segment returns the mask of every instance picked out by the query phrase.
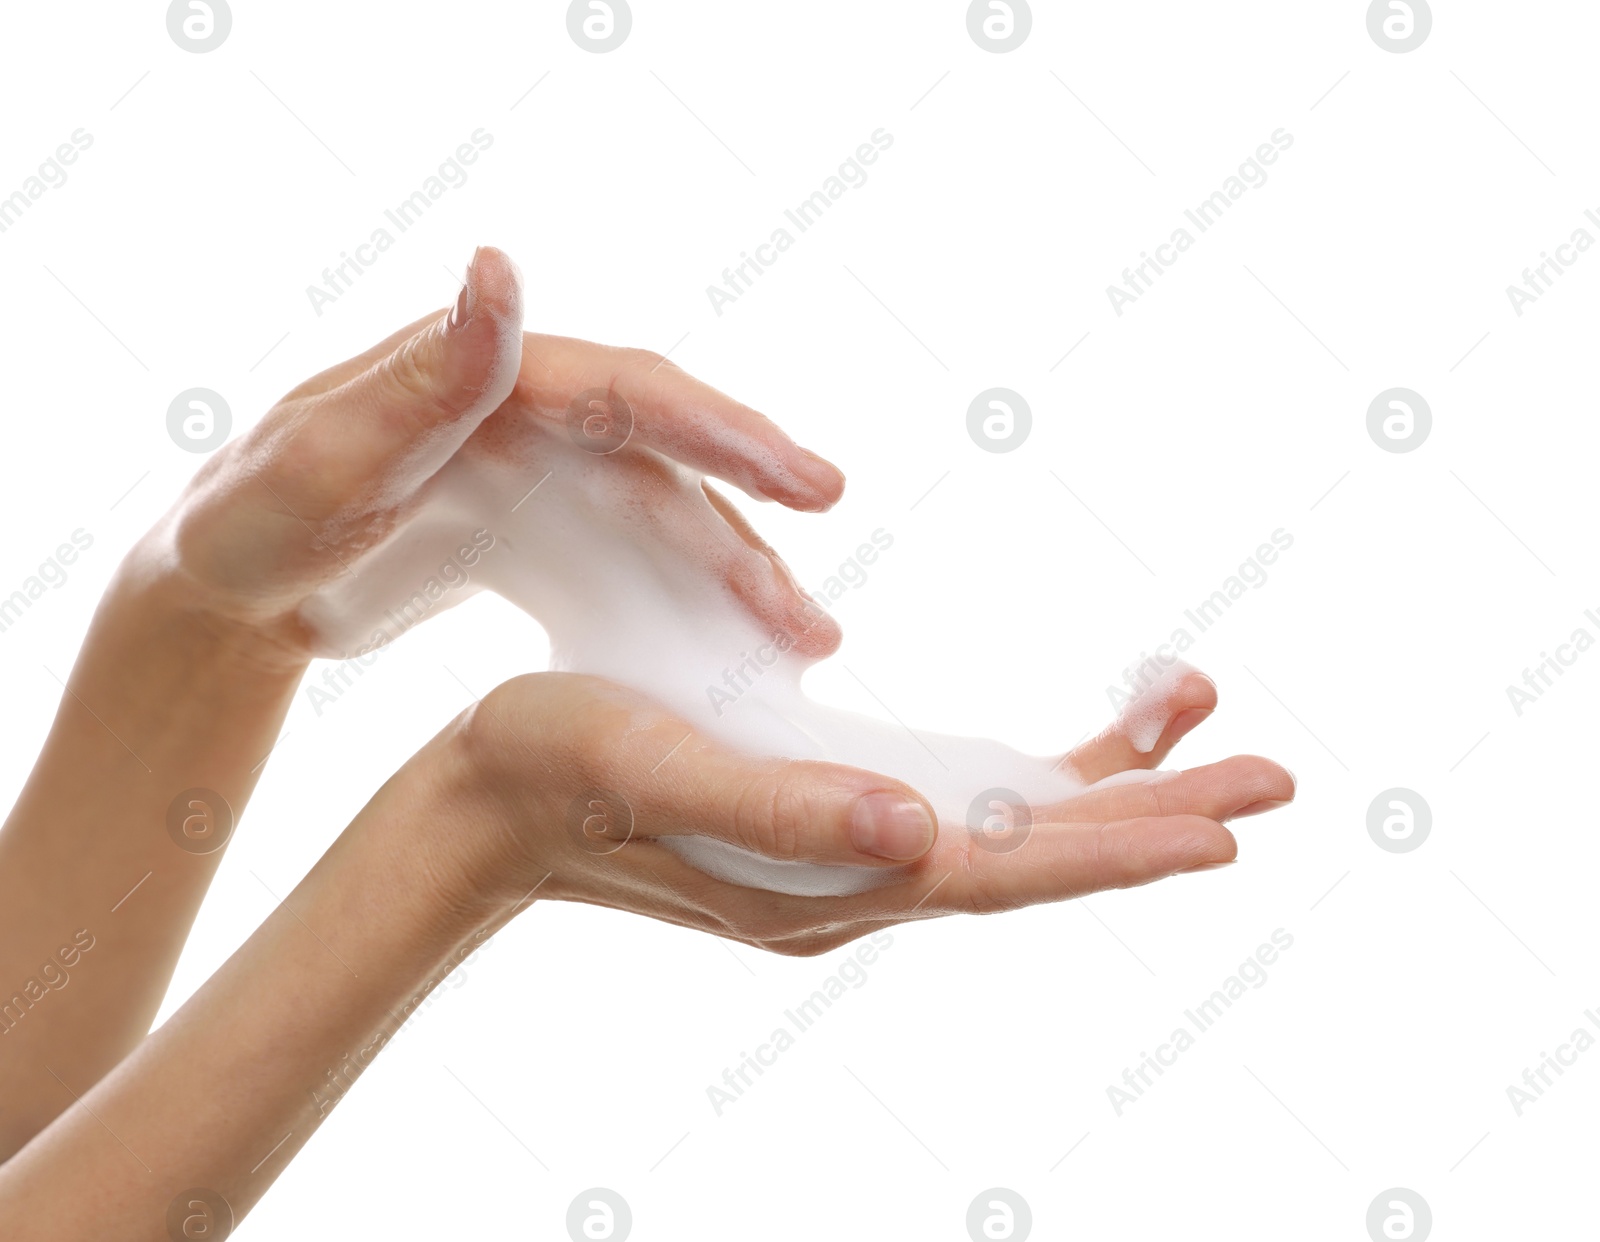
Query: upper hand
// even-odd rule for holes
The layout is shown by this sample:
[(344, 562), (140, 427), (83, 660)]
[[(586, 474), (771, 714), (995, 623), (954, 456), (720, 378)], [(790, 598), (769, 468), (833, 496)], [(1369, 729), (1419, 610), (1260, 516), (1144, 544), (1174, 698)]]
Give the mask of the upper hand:
[[(185, 602), (266, 640), (263, 650), (293, 668), (320, 652), (300, 609), (317, 592), (356, 572), (358, 562), (420, 510), (436, 473), (479, 432), (546, 426), (563, 434), (569, 403), (588, 389), (605, 389), (625, 399), (634, 414), (632, 466), (666, 457), (731, 482), (754, 496), (804, 510), (826, 510), (842, 493), (843, 477), (836, 468), (798, 446), (763, 416), (692, 378), (656, 354), (522, 332), (523, 304), (520, 276), (505, 254), (486, 247), (476, 253), (456, 308), (420, 319), (364, 353), (309, 379), (282, 398), (253, 428), (208, 459), (172, 510), (145, 540), (135, 558), (153, 573), (175, 575)], [(701, 540), (737, 594), (764, 619), (793, 625), (795, 616), (814, 617), (783, 565), (722, 498), (706, 489), (693, 523), (678, 522), (677, 538)], [(837, 645), (837, 630), (826, 616), (813, 630), (816, 655)], [(473, 441), (477, 451), (497, 452), (495, 435)], [(684, 481), (667, 471), (663, 476), (673, 489), (686, 490)]]

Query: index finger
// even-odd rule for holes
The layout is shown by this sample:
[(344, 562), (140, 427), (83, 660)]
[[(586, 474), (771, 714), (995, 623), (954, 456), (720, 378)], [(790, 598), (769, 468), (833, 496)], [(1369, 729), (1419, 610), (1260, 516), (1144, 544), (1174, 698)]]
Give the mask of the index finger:
[(754, 497), (773, 500), (800, 511), (824, 511), (842, 496), (845, 476), (832, 464), (797, 444), (767, 417), (690, 375), (657, 353), (600, 345), (571, 338), (525, 333), (523, 360), (516, 395), (549, 417), (565, 417), (573, 400), (597, 389), (624, 400), (632, 417), (631, 439), (702, 472), (725, 480)]

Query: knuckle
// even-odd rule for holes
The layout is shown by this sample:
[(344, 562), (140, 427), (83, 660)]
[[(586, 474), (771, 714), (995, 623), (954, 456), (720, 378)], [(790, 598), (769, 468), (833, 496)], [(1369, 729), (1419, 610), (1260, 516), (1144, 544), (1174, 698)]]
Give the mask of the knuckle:
[(952, 857), (952, 883), (940, 887), (940, 894), (947, 888), (954, 888), (954, 892), (943, 901), (930, 903), (940, 908), (959, 913), (980, 914), (992, 912), (996, 907), (990, 892), (986, 870), (994, 856), (985, 854), (980, 856), (971, 834), (963, 831), (957, 835)]
[(414, 338), (386, 357), (380, 365), (385, 390), (400, 395), (412, 410), (421, 409), (429, 422), (449, 421), (465, 412), (466, 402), (442, 386), (425, 362), (426, 344), (429, 334), (425, 333)]
[(454, 721), (452, 743), (467, 767), (477, 773), (488, 776), (500, 771), (505, 761), (505, 749), (509, 739), (508, 730), (486, 698), (476, 701), (465, 709)]
[(553, 714), (562, 715), (556, 674), (526, 674), (499, 684), (463, 711), (455, 723), (455, 741), (471, 766), (486, 775), (513, 774), (526, 768), (530, 750), (545, 754), (554, 742), (559, 753), (547, 755), (548, 762), (559, 771), (574, 771), (574, 754), (584, 748), (566, 743), (579, 737), (575, 729), (548, 730), (537, 727)]
[(1124, 835), (1112, 831), (1114, 825), (1111, 820), (1099, 824), (1093, 838), (1093, 845), (1089, 874), (1103, 880), (1099, 887), (1114, 888), (1128, 888), (1139, 882), (1138, 870), (1126, 847)]
[(735, 807), (735, 832), (740, 844), (774, 858), (792, 861), (801, 857), (806, 830), (811, 818), (811, 801), (804, 780), (788, 765), (766, 775), (746, 787)]
[(653, 350), (637, 348), (627, 348), (625, 352), (630, 368), (648, 372), (663, 368), (677, 368), (665, 355)]
[(308, 418), (302, 422), (282, 429), (267, 441), (264, 459), (255, 464), (255, 468), (269, 474), (274, 487), (297, 493), (315, 489), (329, 472), (330, 465), (337, 460), (335, 434), (328, 421), (320, 418)]

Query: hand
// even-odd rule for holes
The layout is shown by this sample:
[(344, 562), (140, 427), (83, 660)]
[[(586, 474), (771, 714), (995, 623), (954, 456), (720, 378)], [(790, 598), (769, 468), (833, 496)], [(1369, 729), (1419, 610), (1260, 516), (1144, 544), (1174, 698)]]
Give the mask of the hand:
[[(1269, 760), (1244, 755), (1192, 770), (1128, 779), (1155, 765), (1216, 706), (1215, 687), (1202, 674), (1187, 675), (1169, 701), (1167, 722), (1154, 749), (1142, 754), (1116, 726), (1066, 758), (1093, 787), (1057, 806), (1034, 809), (1031, 833), (1011, 852), (995, 852), (961, 826), (935, 828), (931, 809), (916, 792), (894, 780), (839, 765), (746, 757), (697, 737), (687, 725), (622, 687), (589, 677), (546, 673), (517, 678), (498, 687), (412, 760), (453, 821), (450, 831), (430, 833), (430, 849), (446, 852), (448, 870), (489, 901), (516, 901), (530, 894), (625, 909), (790, 955), (820, 954), (886, 924), (954, 913), (988, 913), (1141, 884), (1234, 861), (1238, 845), (1223, 821), (1283, 805), (1294, 797), (1294, 777)], [(856, 897), (793, 897), (726, 884), (687, 865), (658, 840), (684, 834), (707, 835), (776, 859), (886, 867), (886, 884)]]
[[(353, 577), (356, 564), (418, 513), (438, 472), (471, 440), (473, 453), (521, 461), (541, 435), (553, 431), (565, 440), (567, 408), (579, 394), (598, 387), (623, 397), (633, 411), (632, 470), (654, 472), (667, 491), (695, 506), (686, 518), (665, 494), (650, 497), (666, 514), (667, 538), (697, 542), (740, 597), (765, 621), (807, 632), (818, 656), (837, 647), (838, 628), (807, 605), (781, 563), (724, 500), (665, 465), (664, 457), (731, 482), (753, 495), (812, 512), (830, 507), (842, 493), (843, 477), (834, 467), (798, 446), (761, 415), (704, 385), (653, 353), (523, 333), (521, 279), (506, 255), (487, 247), (476, 252), (455, 310), (425, 317), (359, 356), (315, 376), (284, 396), (255, 427), (208, 460), (180, 500), (134, 554), (134, 564), (155, 576), (175, 570), (176, 598), (259, 638), (269, 659), (295, 669), (320, 652), (301, 608), (320, 591)], [(348, 615), (345, 627), (366, 633), (377, 619)]]

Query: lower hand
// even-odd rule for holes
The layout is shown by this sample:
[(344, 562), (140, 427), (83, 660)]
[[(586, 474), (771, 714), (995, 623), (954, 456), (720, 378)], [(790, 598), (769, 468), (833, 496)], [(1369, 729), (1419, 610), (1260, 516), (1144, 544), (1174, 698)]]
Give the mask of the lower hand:
[[(1225, 821), (1283, 805), (1294, 796), (1294, 777), (1270, 760), (1244, 755), (1190, 770), (1102, 784), (1105, 778), (1155, 766), (1215, 705), (1215, 686), (1201, 674), (1187, 676), (1171, 697), (1162, 737), (1151, 751), (1139, 752), (1116, 725), (1066, 758), (1092, 787), (1056, 806), (1034, 809), (1032, 830), (1011, 852), (994, 852), (961, 827), (938, 830), (926, 800), (900, 782), (842, 765), (744, 756), (696, 736), (688, 725), (624, 687), (590, 677), (548, 673), (523, 676), (499, 686), (424, 749), (410, 764), (446, 808), (454, 829), (430, 838), (449, 858), (445, 869), (490, 902), (514, 902), (532, 895), (624, 909), (789, 955), (817, 955), (893, 922), (959, 913), (989, 913), (1141, 884), (1234, 861), (1238, 846)], [(681, 835), (710, 836), (775, 859), (886, 868), (885, 884), (861, 895), (837, 898), (795, 897), (732, 885), (695, 870), (660, 842)]]

